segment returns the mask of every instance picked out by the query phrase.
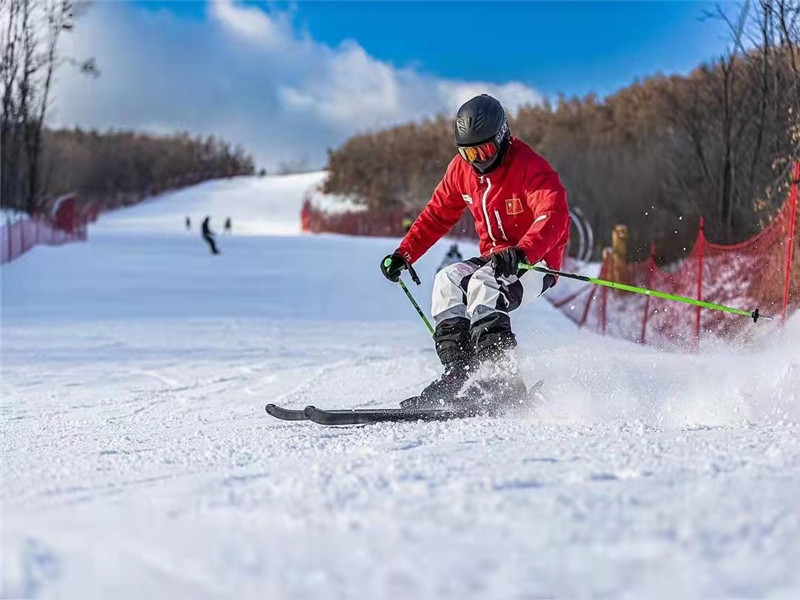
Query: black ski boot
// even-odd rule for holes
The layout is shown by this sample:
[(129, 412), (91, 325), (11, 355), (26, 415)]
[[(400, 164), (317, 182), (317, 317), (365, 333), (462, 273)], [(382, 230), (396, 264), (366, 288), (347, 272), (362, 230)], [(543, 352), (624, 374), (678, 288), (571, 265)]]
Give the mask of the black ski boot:
[(401, 408), (425, 409), (450, 408), (452, 401), (467, 381), (471, 373), (473, 353), (469, 330), (470, 324), (469, 319), (457, 317), (443, 320), (437, 324), (434, 336), (437, 354), (445, 368), (443, 375), (423, 389), (419, 396), (401, 402)]
[(454, 403), (468, 411), (477, 414), (497, 414), (518, 407), (522, 407), (527, 401), (527, 390), (523, 380), (518, 376), (497, 376), (480, 378), (470, 383), (456, 399)]
[(401, 407), (408, 409), (452, 409), (454, 400), (468, 379), (470, 374), (469, 365), (462, 363), (448, 365), (443, 375), (423, 389), (418, 397), (410, 398), (401, 402)]
[(527, 390), (519, 372), (515, 336), (508, 330), (485, 332), (478, 339), (478, 347), (476, 357), (477, 366), (475, 370), (475, 376), (456, 399), (476, 413), (495, 414), (514, 407), (524, 405), (527, 398)]

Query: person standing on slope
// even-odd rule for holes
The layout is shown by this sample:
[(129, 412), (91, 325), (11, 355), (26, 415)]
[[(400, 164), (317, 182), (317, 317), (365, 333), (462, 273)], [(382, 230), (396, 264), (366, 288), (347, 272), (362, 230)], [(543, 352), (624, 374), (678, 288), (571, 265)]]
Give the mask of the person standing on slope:
[(206, 242), (209, 246), (211, 253), (215, 255), (220, 253), (216, 245), (213, 232), (210, 229), (209, 220), (210, 222), (210, 217), (206, 216), (202, 223), (201, 232), (202, 237)]
[(454, 123), (455, 139), (458, 153), (451, 162), (427, 205), (408, 231), (396, 251), (381, 262), (383, 276), (394, 282), (456, 223), (466, 207), (472, 212), (480, 242), (480, 256), (450, 265), (436, 275), (433, 291), (432, 312), (436, 324), (434, 338), (437, 353), (444, 366), (444, 374), (425, 388), (419, 397), (405, 402), (402, 406), (412, 408), (434, 408), (457, 403), (459, 399), (481, 403), (519, 401), (527, 391), (519, 373), (515, 351), (516, 340), (508, 313), (543, 293), (556, 282), (554, 276), (517, 268), (520, 261), (560, 270), (568, 238), (570, 222), (565, 190), (552, 166), (527, 145), (510, 134), (506, 115), (500, 101), (484, 93), (468, 101), (459, 109)]

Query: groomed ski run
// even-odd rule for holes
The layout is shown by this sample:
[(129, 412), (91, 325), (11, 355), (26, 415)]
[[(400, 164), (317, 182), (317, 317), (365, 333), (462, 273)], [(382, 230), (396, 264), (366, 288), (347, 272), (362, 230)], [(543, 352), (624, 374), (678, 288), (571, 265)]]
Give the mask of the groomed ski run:
[[(387, 408), (416, 393), (440, 371), (428, 334), (397, 288), (382, 279), (375, 266), (398, 240), (299, 235), (297, 218), (304, 189), (320, 180), (321, 174), (209, 182), (101, 218), (85, 244), (37, 248), (2, 269), (2, 597), (384, 598), (641, 597), (797, 597), (800, 592), (800, 321), (794, 316), (784, 332), (744, 349), (721, 347), (702, 355), (668, 353), (580, 331), (543, 301), (515, 314), (525, 380), (546, 380), (546, 399), (522, 418), (476, 418), (439, 422), (381, 423), (365, 427), (326, 428), (276, 420), (263, 411), (268, 402), (291, 408)], [(231, 213), (237, 235), (218, 238), (222, 254), (211, 257), (198, 234), (184, 232), (183, 217)], [(427, 311), (434, 269), (450, 242), (444, 241), (418, 264), (423, 286), (413, 289)]]

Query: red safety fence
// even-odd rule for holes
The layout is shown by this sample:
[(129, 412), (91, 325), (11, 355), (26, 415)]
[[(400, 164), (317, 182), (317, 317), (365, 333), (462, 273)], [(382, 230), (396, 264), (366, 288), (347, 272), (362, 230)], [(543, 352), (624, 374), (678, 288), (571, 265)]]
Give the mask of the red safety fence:
[[(759, 234), (739, 244), (722, 246), (706, 239), (702, 221), (698, 237), (691, 252), (681, 263), (665, 268), (656, 266), (653, 250), (648, 260), (625, 266), (625, 283), (748, 310), (758, 308), (762, 314), (775, 315), (785, 320), (787, 314), (800, 307), (800, 236), (796, 235), (797, 223), (797, 189), (800, 176), (800, 163), (795, 163), (789, 196), (775, 217)], [(701, 338), (716, 337), (734, 339), (746, 337), (754, 330), (752, 320), (742, 317), (667, 300), (587, 285), (579, 289), (568, 286), (556, 286), (548, 295), (551, 302), (579, 325), (601, 333), (668, 348), (699, 349)], [(609, 278), (614, 271), (613, 258), (610, 254), (604, 259), (599, 278)]]
[(40, 244), (49, 245), (58, 245), (74, 241), (82, 241), (87, 239), (87, 221), (96, 219), (96, 212), (79, 215), (75, 196), (69, 195), (56, 200), (52, 216), (40, 214), (25, 217), (24, 219), (13, 222), (8, 219), (5, 224), (0, 225), (0, 265), (5, 264), (17, 258), (35, 246)]
[[(416, 214), (411, 215), (406, 210), (364, 211), (335, 213), (331, 214), (317, 208), (308, 199), (303, 202), (301, 213), (301, 221), (302, 231), (314, 233), (336, 233), (348, 235), (399, 237), (405, 234), (405, 220), (415, 218)], [(476, 238), (474, 223), (471, 213), (465, 211), (461, 218), (447, 235), (458, 238)]]

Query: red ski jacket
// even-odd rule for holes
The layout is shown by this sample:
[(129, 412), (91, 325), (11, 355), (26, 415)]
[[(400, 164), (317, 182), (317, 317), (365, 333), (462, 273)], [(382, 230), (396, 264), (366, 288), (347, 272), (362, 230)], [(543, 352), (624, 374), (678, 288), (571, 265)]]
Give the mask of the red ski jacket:
[(472, 213), (479, 238), (481, 255), (487, 257), (493, 252), (514, 246), (522, 248), (531, 264), (544, 260), (549, 268), (560, 270), (569, 234), (570, 221), (565, 191), (557, 174), (545, 160), (519, 139), (512, 137), (511, 145), (502, 164), (489, 174), (481, 176), (459, 155), (455, 156), (429, 202), (416, 220), (398, 247), (398, 251), (412, 264), (420, 257), (456, 223), (467, 207)]

